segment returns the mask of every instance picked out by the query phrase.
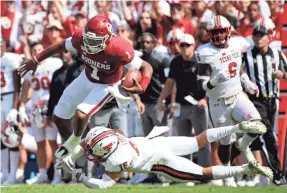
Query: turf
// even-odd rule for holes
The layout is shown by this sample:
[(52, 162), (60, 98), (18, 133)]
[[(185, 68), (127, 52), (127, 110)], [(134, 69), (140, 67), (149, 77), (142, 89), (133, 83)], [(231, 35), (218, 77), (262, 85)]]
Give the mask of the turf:
[(25, 185), (19, 185), (15, 186), (9, 186), (1, 187), (1, 192), (4, 193), (98, 193), (157, 193), (215, 193), (287, 193), (287, 188), (281, 188), (272, 186), (264, 187), (258, 187), (230, 188), (224, 187), (202, 186), (189, 187), (183, 186), (171, 186), (167, 187), (153, 186), (139, 186), (141, 185), (133, 186), (116, 186), (108, 190), (90, 189), (82, 185), (35, 185), (31, 186)]

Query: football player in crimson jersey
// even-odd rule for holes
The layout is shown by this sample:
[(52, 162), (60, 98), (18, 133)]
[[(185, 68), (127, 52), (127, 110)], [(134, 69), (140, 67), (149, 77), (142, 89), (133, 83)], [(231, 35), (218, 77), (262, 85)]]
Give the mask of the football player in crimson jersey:
[[(261, 117), (254, 105), (242, 91), (242, 84), (244, 87), (246, 92), (247, 92), (258, 97), (259, 91), (257, 85), (251, 82), (247, 74), (242, 69), (242, 65), (241, 54), (243, 49), (239, 38), (235, 37), (230, 37), (231, 25), (225, 17), (221, 16), (216, 16), (211, 19), (207, 25), (207, 31), (211, 42), (202, 45), (197, 48), (196, 53), (199, 68), (198, 77), (200, 86), (205, 90), (209, 100), (209, 107), (212, 123), (216, 127), (231, 125), (244, 121), (254, 121), (260, 123)], [(238, 140), (238, 147), (244, 154), (248, 161), (258, 168), (262, 167), (254, 157), (249, 147), (252, 142), (257, 136), (257, 135), (245, 133), (242, 138)], [(229, 150), (231, 142), (231, 135), (218, 140), (221, 144), (218, 151), (219, 158), (223, 164), (229, 164), (230, 160), (230, 155)], [(225, 180), (227, 186), (236, 186), (236, 183), (231, 179)], [(262, 172), (265, 172), (263, 168)]]
[[(123, 75), (123, 68), (134, 69), (139, 69), (142, 74), (142, 78), (141, 82), (134, 81), (133, 87), (129, 88), (122, 87), (124, 91), (134, 94), (140, 94), (144, 92), (149, 84), (152, 73), (152, 69), (149, 63), (144, 61), (134, 54), (134, 50), (130, 44), (122, 38), (113, 34), (110, 20), (104, 16), (95, 16), (89, 20), (85, 28), (77, 31), (70, 37), (60, 43), (55, 44), (49, 47), (40, 53), (34, 56), (29, 60), (22, 63), (19, 69), (19, 73), (23, 76), (31, 69), (34, 73), (37, 68), (38, 63), (49, 57), (64, 51), (78, 52), (82, 60), (86, 66), (81, 75), (70, 84), (65, 90), (54, 111), (53, 119), (56, 124), (63, 139), (66, 141), (61, 148), (56, 151), (55, 155), (60, 160), (69, 155), (74, 149), (79, 142), (84, 129), (86, 128), (89, 117), (98, 111), (101, 107), (115, 96), (109, 89), (111, 85), (116, 86), (120, 81)], [(72, 117), (75, 121), (74, 128), (71, 130), (72, 125), (70, 121)]]
[[(258, 132), (258, 126), (266, 129), (263, 124), (259, 125), (255, 122), (249, 122), (247, 121), (236, 125), (210, 129), (206, 130), (195, 137), (186, 137), (182, 136), (170, 137), (159, 136), (168, 131), (169, 127), (154, 127), (147, 137), (139, 137), (127, 138), (117, 131), (103, 127), (98, 127), (92, 128), (72, 155), (72, 162), (84, 155), (89, 160), (97, 163), (101, 163), (105, 168), (105, 172), (102, 179), (89, 178), (83, 173), (81, 169), (73, 169), (73, 165), (66, 165), (77, 181), (81, 182), (90, 188), (96, 188), (105, 189), (114, 185), (119, 179), (124, 171), (139, 173), (152, 173), (162, 175), (171, 180), (177, 182), (187, 182), (194, 181), (205, 182), (211, 179), (220, 179), (241, 174), (252, 173), (258, 173), (266, 175), (251, 164), (247, 164), (240, 166), (214, 166), (204, 168), (181, 156), (191, 154), (210, 143), (222, 137), (235, 133)], [(272, 178), (272, 171), (268, 169), (269, 173), (268, 177)]]

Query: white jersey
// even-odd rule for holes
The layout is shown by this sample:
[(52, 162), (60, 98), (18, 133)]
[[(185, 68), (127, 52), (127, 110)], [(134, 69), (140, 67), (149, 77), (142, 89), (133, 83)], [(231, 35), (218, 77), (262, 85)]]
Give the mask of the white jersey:
[(127, 138), (123, 136), (117, 148), (106, 161), (101, 164), (105, 167), (106, 172), (107, 171), (112, 172), (117, 172), (125, 170), (126, 171), (136, 172), (140, 172), (142, 173), (150, 171), (151, 168), (154, 163), (154, 160), (156, 160), (156, 148), (152, 145), (151, 141), (146, 138), (142, 137)]
[(242, 64), (242, 60), (241, 53), (244, 48), (240, 38), (236, 37), (230, 38), (228, 47), (224, 48), (220, 48), (216, 47), (210, 43), (207, 43), (198, 47), (196, 51), (196, 55), (198, 63), (207, 64), (211, 66), (212, 71), (211, 78), (215, 76), (218, 72), (225, 69), (229, 69), (232, 78), (215, 86), (212, 90), (206, 91), (207, 97), (216, 99), (231, 96), (238, 93), (242, 91), (242, 88), (240, 80), (240, 69)]
[(18, 54), (5, 52), (1, 58), (1, 94), (12, 92), (16, 89), (14, 87), (13, 76), (13, 71), (17, 70), (22, 60), (21, 56), (19, 55)]
[(29, 81), (30, 85), (30, 86), (33, 90), (32, 95), (32, 104), (35, 105), (40, 98), (45, 95), (49, 94), (50, 83), (54, 72), (62, 66), (63, 64), (62, 60), (58, 58), (48, 58), (38, 65), (37, 69), (34, 75), (30, 72), (26, 74), (25, 79)]

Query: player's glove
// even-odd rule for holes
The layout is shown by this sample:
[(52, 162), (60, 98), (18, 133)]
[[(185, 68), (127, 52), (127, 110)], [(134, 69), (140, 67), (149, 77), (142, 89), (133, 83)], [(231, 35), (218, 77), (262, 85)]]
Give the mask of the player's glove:
[(21, 123), (26, 124), (24, 125), (29, 125), (30, 123), (30, 121), (27, 115), (24, 107), (20, 107), (19, 110), (19, 116)]
[(259, 95), (259, 91), (258, 86), (251, 81), (246, 73), (243, 73), (240, 77), (241, 81), (246, 92), (247, 92), (252, 95), (256, 95), (257, 98)]
[(8, 114), (6, 118), (6, 121), (10, 122), (8, 123), (13, 123), (17, 124), (17, 116), (18, 112), (17, 109), (11, 109)]
[(59, 170), (62, 169), (66, 172), (71, 173), (73, 171), (74, 165), (74, 160), (73, 160), (71, 155), (68, 150), (65, 146), (62, 146), (56, 150), (55, 155), (56, 159), (56, 163), (54, 167), (54, 168)]
[(82, 170), (83, 169), (73, 169), (72, 173), (72, 177), (74, 181), (78, 182), (82, 182), (85, 175)]
[(224, 70), (219, 71), (217, 75), (216, 75), (212, 78), (210, 79), (210, 83), (212, 86), (216, 86), (218, 84), (226, 81), (230, 79), (231, 78), (230, 73), (228, 69), (224, 69)]

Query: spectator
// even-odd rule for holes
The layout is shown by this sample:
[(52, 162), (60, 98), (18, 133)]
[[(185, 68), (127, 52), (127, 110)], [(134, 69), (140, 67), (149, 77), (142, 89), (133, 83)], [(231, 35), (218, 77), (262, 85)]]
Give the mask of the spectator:
[(273, 21), (276, 27), (275, 28), (275, 40), (280, 40), (281, 36), (281, 32), (282, 30), (284, 17), (283, 16), (283, 12), (281, 12), (281, 2), (276, 0), (270, 0), (272, 1), (267, 1), (267, 2), (269, 6), (271, 11), (271, 15), (270, 17)]
[(207, 9), (207, 0), (198, 0), (200, 1), (195, 1), (193, 4), (193, 15), (192, 22), (195, 27), (196, 25), (197, 27), (198, 23), (205, 22), (207, 23), (212, 17), (213, 14), (211, 10)]
[(182, 4), (172, 4), (171, 7), (171, 12), (172, 26), (173, 30), (175, 28), (177, 28), (183, 31), (184, 33), (194, 35), (195, 31), (195, 28), (191, 20), (188, 20), (184, 18), (184, 11), (181, 5)]
[(153, 69), (153, 73), (150, 84), (147, 88), (146, 92), (140, 96), (140, 100), (142, 101), (145, 106), (145, 110), (142, 114), (142, 123), (145, 136), (147, 136), (150, 132), (154, 126), (159, 126), (166, 125), (166, 121), (164, 121), (164, 112), (159, 112), (157, 108), (157, 100), (160, 94), (162, 89), (162, 85), (165, 81), (164, 68), (168, 67), (169, 61), (165, 63), (159, 58), (160, 56), (156, 54), (152, 55), (151, 54), (155, 46), (156, 39), (152, 34), (148, 33), (143, 33), (142, 37), (140, 42), (143, 53), (142, 59), (150, 63)]
[(131, 29), (127, 22), (125, 21), (127, 20), (122, 20), (119, 22), (117, 34), (121, 37), (128, 41), (130, 44), (134, 46), (134, 40), (133, 42), (134, 38), (132, 36)]
[[(205, 94), (203, 91), (199, 91), (196, 84), (197, 78), (197, 64), (196, 60), (194, 56), (194, 46), (195, 42), (193, 36), (186, 34), (180, 39), (180, 51), (181, 55), (176, 56), (172, 61), (170, 65), (170, 71), (164, 87), (158, 99), (158, 107), (161, 112), (164, 108), (163, 102), (171, 92), (174, 84), (176, 83), (177, 88), (176, 97), (176, 102), (179, 104), (171, 104), (171, 108), (175, 108), (177, 105), (179, 109), (179, 115), (173, 118), (173, 125), (177, 132), (179, 136), (191, 136), (191, 131), (193, 127), (195, 135), (197, 135), (208, 128), (208, 117), (207, 102), (205, 98)], [(208, 146), (199, 151), (198, 160), (198, 164), (204, 167), (210, 166), (210, 151)], [(191, 98), (191, 102), (188, 101), (187, 97)]]
[(254, 26), (257, 21), (262, 18), (260, 11), (260, 7), (258, 3), (256, 2), (251, 2), (249, 6), (248, 7), (248, 16), (240, 20), (240, 26), (238, 30), (237, 30), (240, 36), (246, 37), (252, 35), (253, 29)]
[(46, 28), (46, 30), (45, 34), (47, 37), (48, 38), (47, 41), (43, 42), (44, 46), (47, 47), (52, 44), (58, 42), (60, 42), (62, 39), (61, 35), (61, 31), (64, 29), (62, 25), (59, 20), (54, 20), (50, 21)]
[(209, 42), (209, 37), (207, 33), (206, 28), (207, 24), (205, 23), (202, 23), (198, 24), (198, 25), (196, 29), (195, 38), (195, 42), (196, 42), (195, 44), (196, 48), (201, 45)]

